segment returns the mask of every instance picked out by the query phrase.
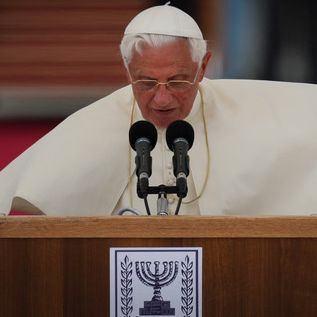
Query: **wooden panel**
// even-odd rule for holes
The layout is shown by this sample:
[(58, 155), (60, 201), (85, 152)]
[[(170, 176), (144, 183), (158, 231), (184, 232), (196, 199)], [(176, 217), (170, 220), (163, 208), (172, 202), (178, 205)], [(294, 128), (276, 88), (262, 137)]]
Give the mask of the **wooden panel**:
[(30, 46), (37, 45), (39, 41), (43, 44), (58, 44), (62, 45), (67, 44), (81, 43), (86, 44), (98, 44), (104, 42), (108, 43), (110, 42), (117, 43), (119, 38), (122, 36), (121, 30), (118, 32), (105, 33), (103, 30), (83, 30), (77, 33), (71, 32), (65, 32), (61, 33), (57, 31), (54, 35), (49, 37), (45, 36), (46, 30), (42, 29), (32, 33), (27, 30), (20, 30), (17, 32), (14, 30), (8, 30), (4, 33), (0, 33), (0, 38), (1, 44), (28, 45)]
[(0, 269), (1, 282), (0, 285), (0, 316), (63, 316), (63, 283), (63, 249), (62, 240), (31, 240), (13, 239), (6, 242), (0, 238), (0, 250), (1, 254)]
[(7, 86), (21, 86), (30, 85), (49, 86), (53, 85), (88, 86), (121, 86), (127, 82), (124, 72), (119, 50), (120, 41), (127, 23), (140, 11), (145, 8), (145, 0), (123, 0), (112, 3), (98, 0), (88, 1), (45, 1), (32, 0), (27, 2), (15, 0), (0, 1), (0, 84)]
[[(11, 64), (19, 66), (20, 64), (24, 65), (32, 63), (32, 66), (42, 65), (42, 66), (51, 64), (56, 65), (60, 65), (67, 64), (80, 66), (81, 63), (89, 63), (97, 65), (111, 66), (114, 61), (114, 57), (119, 57), (119, 47), (110, 46), (106, 51), (104, 45), (91, 45), (88, 47), (85, 45), (81, 46), (77, 44), (68, 44), (56, 46), (56, 45), (51, 46), (35, 45), (32, 47), (23, 47), (23, 55), (19, 50), (20, 46), (8, 46), (1, 49), (0, 56), (2, 65), (9, 65)], [(36, 51), (36, 60), (33, 58)], [(120, 60), (116, 63), (122, 65)]]
[(317, 217), (229, 217), (206, 217), (184, 216), (156, 217), (158, 216), (141, 216), (137, 217), (133, 216), (87, 217), (57, 217), (36, 216), (32, 217), (0, 217), (0, 237), (27, 237), (31, 238), (38, 237), (52, 238), (93, 237), (111, 237), (124, 238), (128, 237), (135, 238), (141, 237), (156, 238), (164, 237), (169, 238), (176, 238), (189, 236), (193, 238), (216, 237), (317, 237)]
[(193, 246), (203, 248), (203, 316), (277, 316), (281, 317), (302, 316), (308, 317), (317, 315), (317, 272), (315, 264), (317, 253), (317, 240), (306, 238), (195, 238), (159, 239), (101, 238), (61, 239), (0, 239), (0, 315), (8, 317), (19, 316), (99, 316), (109, 316), (109, 247)]
[(61, 85), (65, 87), (83, 86), (87, 87), (92, 86), (103, 87), (107, 92), (107, 87), (112, 88), (122, 86), (127, 84), (126, 76), (121, 63), (116, 65), (114, 61), (112, 65), (102, 64), (88, 64), (84, 65), (80, 64), (74, 65), (18, 65), (0, 65), (0, 85), (2, 79), (6, 86), (23, 85), (24, 89), (26, 87), (34, 86), (38, 87), (42, 85), (57, 87)]

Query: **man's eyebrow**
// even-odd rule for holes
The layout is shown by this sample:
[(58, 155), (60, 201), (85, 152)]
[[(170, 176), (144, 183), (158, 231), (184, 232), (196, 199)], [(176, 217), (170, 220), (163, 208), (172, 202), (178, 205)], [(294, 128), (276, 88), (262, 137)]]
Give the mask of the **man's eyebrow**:
[(181, 72), (182, 73), (179, 73), (169, 77), (168, 80), (174, 80), (180, 77), (183, 78), (188, 78), (189, 76), (189, 74)]
[(136, 72), (134, 76), (135, 76), (136, 79), (141, 80), (156, 80), (156, 78), (149, 76), (140, 72)]
[[(189, 76), (189, 74), (185, 72), (181, 72), (174, 74), (168, 77), (167, 80), (177, 80), (180, 76), (183, 80), (183, 78), (188, 78)], [(148, 75), (140, 73), (136, 73), (135, 76), (137, 80), (158, 80), (158, 79)]]
[(158, 80), (156, 78), (149, 76), (143, 75), (139, 75), (138, 77), (143, 80)]

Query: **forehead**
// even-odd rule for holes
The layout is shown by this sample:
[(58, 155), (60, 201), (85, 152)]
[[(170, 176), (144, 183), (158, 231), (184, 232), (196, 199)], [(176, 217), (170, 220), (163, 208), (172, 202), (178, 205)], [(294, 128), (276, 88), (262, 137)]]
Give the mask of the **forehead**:
[(158, 47), (154, 47), (150, 46), (146, 43), (142, 44), (142, 49), (141, 53), (135, 52), (132, 57), (131, 61), (129, 65), (130, 70), (135, 73), (152, 72), (157, 73), (169, 71), (172, 72), (190, 72), (196, 67), (196, 63), (193, 62), (188, 42), (184, 38), (176, 41), (171, 42)]

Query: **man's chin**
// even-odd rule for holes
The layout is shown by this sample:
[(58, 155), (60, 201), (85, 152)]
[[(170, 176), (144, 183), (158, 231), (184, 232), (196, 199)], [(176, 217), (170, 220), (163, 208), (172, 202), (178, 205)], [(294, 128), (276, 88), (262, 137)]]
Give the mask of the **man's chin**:
[(157, 127), (160, 128), (166, 128), (173, 122), (179, 119), (173, 118), (169, 119), (160, 119), (148, 120), (152, 123)]
[(173, 122), (177, 120), (181, 120), (182, 119), (178, 117), (173, 114), (159, 114), (161, 115), (151, 117), (148, 121), (149, 121), (155, 125), (157, 127), (162, 128), (166, 128)]

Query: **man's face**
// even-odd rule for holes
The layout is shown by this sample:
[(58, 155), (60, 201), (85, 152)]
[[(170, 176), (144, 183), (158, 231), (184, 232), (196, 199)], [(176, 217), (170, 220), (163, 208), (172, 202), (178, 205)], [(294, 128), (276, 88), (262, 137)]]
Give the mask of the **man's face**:
[(165, 128), (171, 123), (176, 120), (182, 120), (190, 113), (198, 88), (198, 82), (202, 80), (209, 58), (209, 56), (204, 64), (198, 69), (198, 64), (192, 61), (188, 44), (186, 40), (181, 39), (177, 41), (158, 48), (154, 48), (147, 45), (143, 48), (142, 54), (135, 53), (129, 65), (130, 74), (132, 81), (153, 79), (164, 83), (170, 80), (184, 80), (193, 82), (198, 71), (198, 75), (196, 81), (193, 85), (188, 85), (188, 89), (180, 92), (170, 91), (166, 85), (161, 85), (149, 90), (139, 90), (136, 85), (132, 85), (134, 95), (144, 118), (159, 127)]

